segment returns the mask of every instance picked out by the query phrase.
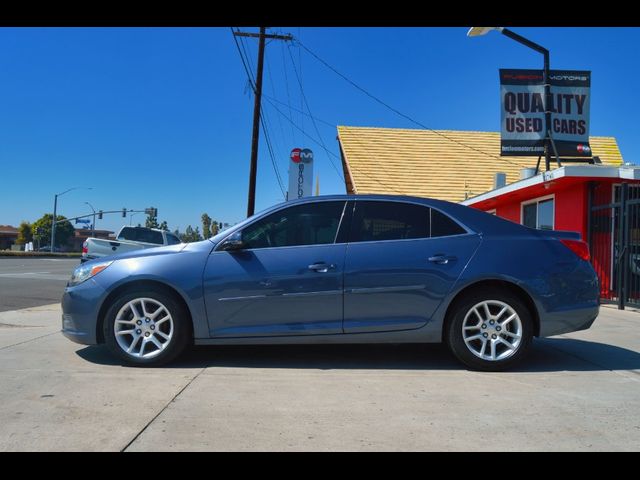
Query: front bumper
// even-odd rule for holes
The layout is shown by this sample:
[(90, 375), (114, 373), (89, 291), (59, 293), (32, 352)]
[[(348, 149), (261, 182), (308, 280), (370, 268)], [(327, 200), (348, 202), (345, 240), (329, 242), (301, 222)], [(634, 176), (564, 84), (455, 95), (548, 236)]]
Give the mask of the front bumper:
[(105, 290), (92, 278), (78, 285), (71, 287), (66, 287), (62, 299), (62, 332), (65, 337), (77, 343), (89, 345), (98, 343), (97, 324), (99, 310), (106, 295)]

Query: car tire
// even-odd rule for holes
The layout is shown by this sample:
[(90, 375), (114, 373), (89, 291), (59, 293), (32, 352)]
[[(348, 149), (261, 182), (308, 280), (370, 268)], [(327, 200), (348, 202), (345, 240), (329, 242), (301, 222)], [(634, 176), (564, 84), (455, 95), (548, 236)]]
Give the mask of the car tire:
[(103, 331), (106, 345), (113, 354), (129, 365), (140, 366), (159, 366), (170, 362), (179, 356), (191, 341), (192, 333), (190, 318), (184, 306), (171, 294), (161, 289), (150, 289), (146, 288), (126, 292), (115, 300), (108, 309), (104, 318)]
[(523, 359), (529, 351), (533, 336), (534, 326), (531, 313), (522, 300), (511, 292), (492, 289), (483, 289), (470, 292), (456, 302), (452, 309), (445, 331), (445, 341), (455, 357), (470, 369), (484, 371), (502, 371), (512, 367)]

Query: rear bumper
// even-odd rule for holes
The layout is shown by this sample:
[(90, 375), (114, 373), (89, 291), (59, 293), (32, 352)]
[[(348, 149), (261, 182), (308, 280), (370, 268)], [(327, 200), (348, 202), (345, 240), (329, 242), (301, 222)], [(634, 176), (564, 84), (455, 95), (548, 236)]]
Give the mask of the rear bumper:
[(596, 319), (599, 313), (599, 305), (595, 305), (587, 308), (575, 309), (557, 312), (548, 313), (541, 319), (540, 326), (540, 337), (545, 337), (583, 330), (590, 328)]

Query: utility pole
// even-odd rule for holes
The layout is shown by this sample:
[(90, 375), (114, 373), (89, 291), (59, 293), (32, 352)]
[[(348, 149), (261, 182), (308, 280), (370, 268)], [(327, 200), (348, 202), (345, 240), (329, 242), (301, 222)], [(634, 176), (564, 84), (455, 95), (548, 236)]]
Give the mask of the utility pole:
[(259, 39), (258, 58), (255, 89), (254, 93), (255, 95), (252, 136), (249, 185), (247, 215), (248, 218), (253, 215), (255, 211), (255, 196), (257, 169), (257, 161), (259, 137), (259, 131), (261, 108), (262, 82), (265, 44), (265, 39), (275, 39), (289, 41), (294, 38), (290, 35), (280, 35), (266, 34), (266, 27), (260, 27), (260, 34), (240, 32), (234, 32), (234, 36), (245, 37), (253, 37)]

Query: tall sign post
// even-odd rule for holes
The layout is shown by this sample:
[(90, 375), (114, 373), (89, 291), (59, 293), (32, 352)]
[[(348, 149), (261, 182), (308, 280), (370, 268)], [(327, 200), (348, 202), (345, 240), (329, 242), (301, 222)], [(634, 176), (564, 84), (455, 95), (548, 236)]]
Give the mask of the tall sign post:
[(544, 58), (543, 71), (543, 80), (545, 100), (544, 104), (546, 107), (544, 111), (545, 124), (544, 127), (544, 144), (543, 148), (545, 157), (546, 171), (550, 170), (550, 145), (553, 141), (551, 135), (551, 113), (549, 109), (551, 92), (550, 94), (549, 74), (550, 70), (550, 55), (549, 50), (534, 42), (504, 27), (471, 27), (466, 36), (473, 37), (482, 36), (494, 30), (499, 32), (503, 35), (542, 54)]
[(287, 196), (287, 200), (292, 200), (312, 195), (313, 165), (313, 152), (309, 149), (294, 148), (291, 152), (289, 166), (289, 186)]

